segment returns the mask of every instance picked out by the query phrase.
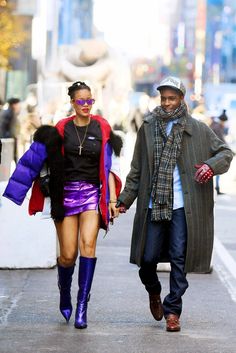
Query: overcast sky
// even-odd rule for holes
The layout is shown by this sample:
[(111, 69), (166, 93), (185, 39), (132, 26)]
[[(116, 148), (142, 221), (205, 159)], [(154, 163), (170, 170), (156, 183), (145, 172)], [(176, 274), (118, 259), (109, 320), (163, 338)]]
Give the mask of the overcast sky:
[[(164, 47), (167, 40), (165, 28), (167, 26), (161, 17), (161, 13), (160, 9), (162, 0), (109, 0), (94, 0), (94, 19), (95, 25), (100, 31), (104, 32), (104, 39), (112, 46), (118, 48), (132, 56), (143, 56), (143, 54), (150, 57), (154, 55)], [(159, 32), (158, 39), (157, 36), (157, 32)], [(166, 4), (169, 2), (165, 0)], [(172, 6), (174, 2), (172, 1)]]
[(105, 40), (113, 47), (120, 49), (130, 57), (145, 56), (150, 58), (158, 56), (161, 57), (169, 57), (169, 52), (170, 20), (176, 17), (176, 11), (178, 4), (178, 0), (94, 0), (94, 19), (95, 25), (104, 35)]

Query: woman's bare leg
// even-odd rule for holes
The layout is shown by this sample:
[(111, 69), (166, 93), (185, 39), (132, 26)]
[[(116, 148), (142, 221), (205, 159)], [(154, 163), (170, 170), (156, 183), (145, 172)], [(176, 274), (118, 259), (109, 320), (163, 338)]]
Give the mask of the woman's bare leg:
[(80, 214), (79, 217), (79, 243), (80, 255), (84, 257), (88, 257), (91, 258), (95, 257), (96, 249), (96, 245), (98, 233), (100, 225), (100, 214), (98, 214), (96, 210), (90, 210), (92, 211), (87, 211)]
[(60, 302), (59, 307), (61, 312), (63, 316), (67, 322), (69, 321), (73, 310), (71, 300), (71, 291), (72, 277), (74, 272), (75, 262), (77, 257), (78, 251), (78, 216), (73, 216), (65, 217), (63, 221), (59, 223), (55, 222), (55, 224), (57, 231), (60, 249), (60, 256), (57, 260), (58, 280), (58, 285), (60, 293)]
[(63, 218), (65, 219), (61, 222), (55, 222), (59, 243), (60, 251), (60, 255), (58, 259), (59, 264), (65, 267), (67, 267), (71, 266), (75, 263), (78, 253), (78, 241), (79, 223), (79, 219), (78, 215), (72, 215), (74, 216), (70, 216)]
[(79, 219), (79, 227), (80, 231), (79, 242), (80, 255), (79, 268), (79, 276), (78, 281), (79, 289), (77, 297), (77, 305), (75, 317), (75, 322), (74, 326), (79, 329), (83, 329), (87, 327), (87, 303), (89, 298), (89, 294), (91, 289), (96, 263), (96, 256), (95, 258), (97, 237), (100, 223), (100, 215), (95, 211), (87, 211), (80, 214)]

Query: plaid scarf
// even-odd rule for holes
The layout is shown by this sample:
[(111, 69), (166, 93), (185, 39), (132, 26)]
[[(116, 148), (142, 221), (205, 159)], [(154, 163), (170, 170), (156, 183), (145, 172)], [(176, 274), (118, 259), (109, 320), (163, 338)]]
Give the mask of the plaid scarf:
[[(166, 112), (160, 107), (155, 108), (152, 114), (156, 118), (154, 135), (155, 133), (154, 148), (154, 172), (153, 176), (151, 198), (152, 196), (152, 221), (171, 220), (173, 208), (173, 174), (176, 164), (178, 156), (180, 155), (183, 132), (186, 124), (187, 112), (187, 106), (183, 101), (180, 106), (174, 111), (170, 112)], [(172, 121), (178, 119), (176, 123), (173, 124), (170, 134), (167, 136), (166, 130), (168, 122)]]

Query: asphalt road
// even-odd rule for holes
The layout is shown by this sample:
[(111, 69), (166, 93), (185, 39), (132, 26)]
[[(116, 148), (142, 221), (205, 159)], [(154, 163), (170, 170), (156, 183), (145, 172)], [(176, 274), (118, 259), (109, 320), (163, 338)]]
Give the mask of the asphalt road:
[[(76, 330), (73, 325), (73, 315), (70, 323), (66, 324), (58, 309), (58, 294), (56, 274), (56, 269), (38, 270), (0, 270), (0, 353), (36, 353), (45, 352), (68, 353), (173, 353), (236, 353), (236, 331), (235, 327), (236, 307), (236, 273), (234, 269), (236, 262), (236, 225), (235, 218), (236, 196), (232, 194), (220, 196), (216, 200), (216, 247), (214, 252), (212, 273), (199, 275), (193, 274), (188, 274), (189, 288), (183, 298), (184, 305), (181, 320), (182, 328), (180, 333), (169, 333), (165, 331), (165, 321), (157, 322), (151, 316), (148, 306), (148, 297), (138, 277), (138, 270), (136, 266), (129, 264), (129, 251), (131, 230), (134, 208), (119, 218), (105, 238), (102, 231), (99, 236), (97, 254), (98, 259), (89, 307), (88, 316), (88, 328), (84, 330)], [(168, 293), (168, 272), (160, 272), (159, 274), (163, 287), (162, 296)], [(77, 272), (73, 282), (73, 302), (75, 306), (77, 288)]]

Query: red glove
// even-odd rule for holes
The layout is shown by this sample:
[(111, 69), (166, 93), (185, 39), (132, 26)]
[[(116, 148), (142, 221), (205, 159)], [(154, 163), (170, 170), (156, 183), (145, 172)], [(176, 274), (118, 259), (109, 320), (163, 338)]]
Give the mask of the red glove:
[(195, 180), (200, 183), (206, 183), (213, 177), (214, 173), (212, 169), (207, 164), (203, 164), (199, 165), (197, 164), (193, 167), (197, 168), (197, 170), (195, 176)]
[(126, 213), (127, 209), (126, 207), (122, 202), (118, 200), (115, 207), (118, 208), (119, 208), (119, 213)]

